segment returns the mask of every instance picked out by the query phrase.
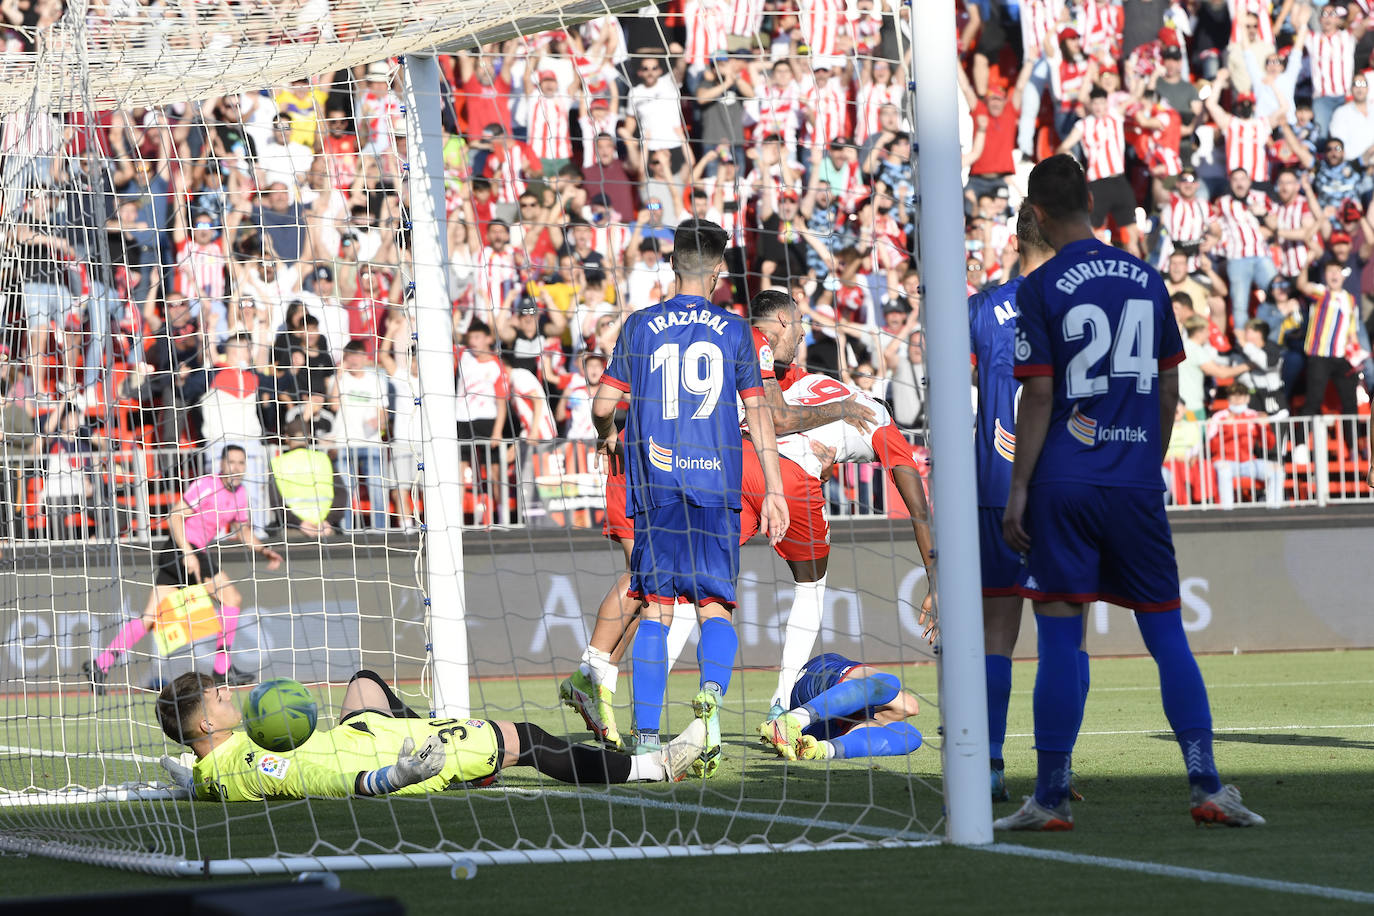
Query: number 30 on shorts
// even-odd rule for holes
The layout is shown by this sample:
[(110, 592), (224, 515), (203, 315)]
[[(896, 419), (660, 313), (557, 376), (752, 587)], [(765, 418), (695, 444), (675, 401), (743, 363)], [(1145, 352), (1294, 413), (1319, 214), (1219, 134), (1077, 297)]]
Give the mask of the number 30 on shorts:
[(1109, 379), (1101, 374), (1092, 375), (1091, 370), (1110, 351), (1110, 375), (1116, 377), (1134, 377), (1137, 393), (1146, 394), (1152, 392), (1158, 371), (1154, 335), (1154, 305), (1149, 299), (1129, 299), (1124, 304), (1115, 336), (1107, 312), (1096, 304), (1084, 303), (1075, 305), (1066, 312), (1063, 319), (1063, 337), (1070, 342), (1089, 337), (1088, 342), (1069, 362), (1066, 371), (1067, 398), (1073, 400), (1104, 395), (1109, 391)]

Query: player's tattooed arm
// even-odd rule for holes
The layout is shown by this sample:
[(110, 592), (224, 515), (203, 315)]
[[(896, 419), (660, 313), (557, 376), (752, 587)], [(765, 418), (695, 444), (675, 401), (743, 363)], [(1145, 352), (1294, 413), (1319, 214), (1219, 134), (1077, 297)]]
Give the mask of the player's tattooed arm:
[(838, 420), (843, 421), (866, 433), (876, 426), (876, 414), (868, 407), (856, 401), (853, 395), (843, 400), (817, 405), (791, 405), (784, 400), (781, 388), (776, 379), (764, 379), (765, 399), (773, 420), (776, 435), (780, 436), (810, 430)]

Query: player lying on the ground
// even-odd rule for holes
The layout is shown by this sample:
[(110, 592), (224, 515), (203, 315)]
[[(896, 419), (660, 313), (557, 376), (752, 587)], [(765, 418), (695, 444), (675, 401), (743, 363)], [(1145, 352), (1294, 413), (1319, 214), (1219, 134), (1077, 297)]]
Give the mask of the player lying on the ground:
[(221, 540), (234, 536), (265, 559), (270, 571), (280, 567), (282, 556), (256, 538), (250, 526), (248, 492), (243, 485), (246, 468), (246, 451), (238, 445), (227, 445), (221, 453), (219, 473), (202, 476), (187, 487), (168, 519), (168, 541), (158, 549), (155, 582), (142, 615), (125, 623), (113, 641), (94, 660), (83, 663), (82, 670), (98, 694), (103, 694), (108, 673), (119, 657), (140, 642), (155, 622), (160, 603), (179, 588), (200, 583), (215, 600), (222, 627), (214, 663), (214, 673), (233, 686), (252, 683), (252, 676), (233, 667), (230, 655), (242, 603), (241, 595), (219, 563)]
[[(911, 518), (915, 538), (927, 575), (930, 590), (922, 604), (920, 621), (928, 638), (934, 638), (932, 595), (935, 589), (934, 548), (929, 509), (913, 450), (882, 405), (861, 390), (826, 376), (808, 373), (791, 364), (805, 331), (799, 310), (792, 298), (781, 291), (767, 290), (752, 299), (751, 313), (760, 365), (768, 369), (764, 382), (765, 397), (774, 416), (786, 419), (801, 412), (849, 402), (868, 407), (874, 417), (871, 425), (830, 422), (799, 434), (778, 436), (778, 448), (783, 457), (792, 459), (820, 484), (821, 462), (813, 443), (822, 444), (825, 454), (834, 453), (834, 462), (880, 463), (887, 470)], [(805, 589), (801, 577), (786, 623), (778, 684), (774, 694), (772, 715), (781, 712), (803, 661), (810, 656), (821, 624), (826, 570), (822, 567), (812, 590)]]
[(704, 751), (705, 725), (696, 719), (682, 734), (655, 753), (630, 757), (569, 743), (528, 722), (474, 719), (424, 719), (408, 707), (375, 672), (361, 669), (348, 683), (337, 728), (316, 731), (295, 751), (278, 753), (262, 750), (239, 727), (243, 717), (227, 688), (197, 671), (181, 675), (160, 692), (157, 707), (160, 724), (170, 740), (187, 745), (197, 758), (190, 770), (165, 756), (161, 762), (175, 780), (199, 799), (239, 801), (312, 796), (341, 797), (350, 795), (415, 794), (489, 783), (504, 767), (529, 766), (559, 781), (577, 784), (609, 784), (680, 779)]
[[(829, 548), (829, 538), (819, 468), (834, 456), (818, 446), (821, 457), (813, 474), (787, 458), (780, 460), (784, 496), (789, 512), (790, 525), (774, 549), (791, 568), (796, 586), (791, 617), (801, 621), (813, 621), (810, 638), (792, 654), (798, 656), (785, 675), (789, 688), (811, 649), (819, 629)], [(620, 575), (601, 603), (593, 633), (577, 671), (559, 685), (560, 700), (580, 713), (592, 733), (608, 747), (623, 747), (612, 705), (622, 655), (635, 632), (642, 601), (627, 596), (629, 573)], [(760, 371), (777, 435), (801, 432), (828, 425), (849, 425), (860, 435), (873, 430), (878, 408), (853, 397), (836, 399), (820, 405), (786, 405), (775, 380), (767, 340), (757, 328), (751, 333), (760, 356)], [(610, 456), (603, 535), (620, 543), (628, 564), (634, 541), (633, 525), (625, 516), (625, 480), (620, 456)], [(742, 449), (741, 545), (759, 531), (759, 520), (766, 489), (762, 465), (754, 448)], [(669, 663), (676, 661), (690, 628), (673, 626), (669, 634)]]
[(758, 730), (762, 740), (787, 760), (834, 759), (907, 755), (922, 746), (921, 732), (904, 720), (919, 713), (917, 697), (903, 689), (898, 677), (834, 653), (825, 653), (807, 661), (790, 693), (790, 709), (763, 723)]

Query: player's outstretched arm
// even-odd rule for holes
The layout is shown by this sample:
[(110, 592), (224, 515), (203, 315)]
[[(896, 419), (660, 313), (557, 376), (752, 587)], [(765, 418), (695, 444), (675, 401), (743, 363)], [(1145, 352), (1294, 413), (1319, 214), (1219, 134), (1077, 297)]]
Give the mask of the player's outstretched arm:
[(791, 523), (786, 502), (782, 495), (783, 489), (776, 439), (771, 414), (765, 407), (764, 399), (757, 394), (744, 398), (744, 406), (751, 439), (758, 455), (765, 479), (766, 493), (760, 514), (760, 532), (768, 537), (770, 545), (775, 547), (781, 540)]
[(405, 739), (395, 764), (374, 770), (358, 773), (355, 782), (356, 794), (367, 796), (383, 795), (420, 783), (440, 774), (444, 767), (446, 754), (442, 743), (438, 735), (431, 735), (417, 751), (413, 738)]
[(1009, 546), (1022, 554), (1029, 550), (1030, 542), (1023, 526), (1029, 484), (1048, 432), (1053, 400), (1053, 378), (1049, 376), (1033, 376), (1023, 379), (1021, 399), (1016, 426), (1016, 450), (1008, 499), (1003, 520), (1003, 534)]
[(866, 433), (877, 426), (876, 413), (867, 406), (856, 401), (853, 395), (843, 400), (817, 405), (795, 405), (786, 403), (779, 382), (772, 378), (763, 380), (766, 404), (774, 424), (775, 435), (780, 436), (811, 430), (835, 421), (843, 421)]

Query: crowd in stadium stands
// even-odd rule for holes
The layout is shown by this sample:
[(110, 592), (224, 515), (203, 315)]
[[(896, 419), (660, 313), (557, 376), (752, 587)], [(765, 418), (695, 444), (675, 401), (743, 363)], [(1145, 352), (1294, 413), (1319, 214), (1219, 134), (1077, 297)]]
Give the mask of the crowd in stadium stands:
[[(473, 442), (464, 474), (510, 451), (512, 439), (591, 438), (588, 399), (625, 315), (672, 293), (672, 227), (691, 215), (721, 223), (734, 239), (717, 303), (740, 312), (760, 288), (788, 289), (809, 319), (805, 363), (885, 398), (903, 429), (920, 430), (925, 416), (921, 281), (916, 269), (918, 147), (911, 132), (910, 6), (854, 0), (667, 0), (657, 16), (608, 17), (443, 58), (441, 109), (449, 287), (460, 374), (456, 431)], [(77, 116), (9, 115), (4, 138), (59, 136), (50, 153), (5, 166), (3, 287), (8, 309), (0, 381), (6, 453), (48, 456), (45, 500), (58, 510), (99, 498), (85, 480), (98, 452), (139, 444), (201, 449), (210, 461), (229, 443), (248, 449), (256, 528), (268, 525), (267, 466), (283, 445), (310, 441), (333, 454), (343, 486), (343, 527), (413, 524), (409, 486), (418, 449), (408, 181), (409, 150), (397, 63), (381, 61), (276, 88), (157, 108), (103, 112), (88, 125)], [(924, 0), (954, 3), (958, 13), (968, 291), (1003, 282), (1017, 270), (1012, 228), (1029, 168), (1056, 150), (1078, 155), (1088, 173), (1101, 237), (1152, 261), (1165, 275), (1186, 341), (1178, 456), (1199, 445), (1208, 413), (1251, 419), (1320, 411), (1329, 384), (1331, 410), (1357, 414), (1374, 379), (1369, 340), (1374, 299), (1374, 109), (1370, 105), (1374, 3), (1358, 0)], [(1238, 461), (1278, 459), (1260, 434), (1217, 445)], [(12, 25), (38, 25), (61, 5), (25, 2), (0, 7)], [(103, 365), (114, 365), (115, 416), (100, 381)], [(1365, 449), (1355, 429), (1343, 433), (1352, 455)]]

